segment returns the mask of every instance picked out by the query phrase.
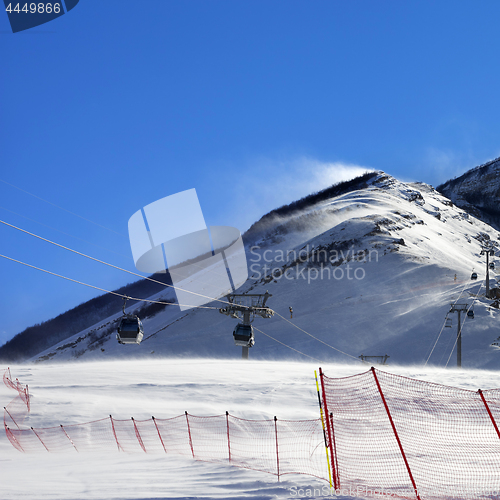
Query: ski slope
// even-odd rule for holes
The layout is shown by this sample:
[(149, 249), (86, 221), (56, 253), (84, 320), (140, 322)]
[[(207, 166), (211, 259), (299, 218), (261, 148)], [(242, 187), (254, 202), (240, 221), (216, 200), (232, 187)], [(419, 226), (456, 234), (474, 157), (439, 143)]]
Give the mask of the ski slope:
[[(318, 364), (303, 362), (256, 361), (163, 358), (155, 360), (128, 360), (55, 364), (25, 364), (10, 367), (12, 375), (30, 386), (32, 412), (25, 424), (36, 428), (79, 423), (106, 417), (111, 414), (116, 418), (167, 418), (188, 412), (199, 416), (220, 414), (226, 411), (243, 418), (316, 419), (319, 415), (314, 377)], [(15, 450), (2, 432), (0, 440), (0, 496), (3, 500), (46, 499), (96, 499), (249, 498), (255, 499), (306, 498), (320, 492), (323, 497), (328, 491), (324, 482), (311, 477), (299, 475), (281, 477), (279, 483), (275, 476), (255, 471), (193, 461), (189, 458), (158, 454), (109, 452), (96, 454), (71, 452), (23, 454)], [(499, 387), (499, 371), (467, 370), (388, 366), (383, 370), (420, 379), (473, 390)], [(369, 366), (359, 363), (349, 364), (322, 364), (325, 374), (331, 377), (342, 377), (366, 371)], [(2, 406), (6, 406), (16, 394), (1, 384), (0, 395)], [(336, 498), (354, 498), (348, 495)]]
[[(369, 185), (323, 202), (300, 212), (271, 220), (246, 248), (250, 278), (237, 292), (272, 293), (267, 305), (278, 313), (271, 319), (255, 319), (256, 345), (249, 351), (252, 359), (281, 359), (327, 361), (345, 361), (362, 355), (389, 355), (391, 363), (429, 363), (435, 366), (456, 365), (457, 314), (451, 328), (443, 328), (451, 303), (458, 300), (474, 310), (475, 319), (464, 321), (462, 331), (462, 365), (473, 368), (500, 368), (499, 351), (490, 345), (498, 336), (498, 311), (485, 296), (485, 264), (480, 245), (486, 241), (498, 246), (500, 233), (457, 207), (431, 187), (421, 183), (405, 184), (381, 172)], [(135, 356), (153, 359), (158, 356), (182, 356), (238, 358), (241, 351), (233, 345), (232, 334), (236, 321), (218, 313), (221, 301), (206, 304), (210, 309), (195, 309), (181, 312), (178, 306), (170, 306), (156, 316), (144, 319), (145, 335), (141, 345), (118, 346), (111, 330), (105, 338), (95, 342), (101, 327), (113, 325), (120, 315), (109, 318), (41, 353), (34, 361), (102, 360)], [(174, 298), (173, 290), (167, 289), (151, 298), (170, 300)], [(498, 268), (490, 271), (490, 287), (495, 287)], [(480, 275), (477, 281), (469, 280), (473, 269)], [(290, 323), (288, 310), (291, 305), (295, 311)], [(318, 262), (317, 255), (328, 258), (328, 262)]]

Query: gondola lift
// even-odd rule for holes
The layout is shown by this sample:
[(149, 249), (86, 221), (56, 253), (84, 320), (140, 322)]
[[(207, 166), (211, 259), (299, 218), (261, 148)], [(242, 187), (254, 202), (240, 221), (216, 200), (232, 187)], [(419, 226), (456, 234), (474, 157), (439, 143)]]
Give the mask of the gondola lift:
[(474, 319), (474, 311), (471, 309), (470, 308), (467, 312), (467, 317), (470, 319)]
[(478, 277), (477, 273), (475, 272), (474, 271), (471, 275), (471, 280), (476, 280)]
[(445, 327), (447, 328), (451, 328), (452, 326), (452, 318), (447, 317), (445, 323)]
[(233, 332), (233, 338), (236, 346), (248, 347), (252, 347), (255, 343), (253, 331), (253, 327), (251, 325), (247, 325), (240, 323), (238, 323), (235, 328)]
[(140, 344), (143, 338), (144, 329), (142, 323), (137, 315), (129, 314), (125, 314), (125, 309), (127, 298), (124, 298), (123, 309), (123, 315), (118, 326), (116, 338), (120, 344)]
[(489, 268), (491, 269), (495, 269), (495, 266), (494, 262), (492, 262), (489, 264)]

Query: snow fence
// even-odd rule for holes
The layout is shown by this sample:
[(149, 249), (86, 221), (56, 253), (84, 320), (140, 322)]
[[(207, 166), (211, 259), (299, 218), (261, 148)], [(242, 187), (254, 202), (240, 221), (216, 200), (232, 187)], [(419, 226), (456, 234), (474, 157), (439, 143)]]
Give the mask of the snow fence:
[(337, 490), (351, 490), (361, 497), (396, 497), (418, 499), (500, 499), (500, 390), (472, 391), (449, 387), (383, 372), (373, 368), (366, 373), (339, 379), (328, 378), (320, 371), (325, 412), (329, 415), (327, 433), (331, 451), (330, 458), (334, 485)]
[(29, 412), (29, 391), (17, 380), (13, 382), (9, 369), (3, 375), (4, 384), (17, 391), (18, 395), (4, 410), (4, 426), (6, 434), (12, 445), (21, 452), (91, 452), (115, 450), (125, 452), (163, 453), (188, 456), (201, 461), (218, 463), (256, 470), (280, 476), (288, 474), (306, 474), (328, 481), (328, 471), (321, 420), (283, 420), (279, 419), (253, 420), (238, 418), (228, 413), (216, 416), (201, 417), (187, 414), (166, 419), (154, 418), (144, 420), (107, 418), (85, 423), (44, 428), (36, 428), (23, 425)]
[[(3, 376), (4, 383), (19, 394), (4, 410), (4, 431), (12, 444), (20, 452), (91, 452), (107, 450), (185, 455), (198, 460), (236, 466), (274, 474), (279, 477), (286, 474), (306, 474), (328, 481), (332, 478), (332, 495), (363, 498), (399, 498), (423, 500), (452, 500), (500, 499), (500, 409), (500, 390), (470, 391), (417, 380), (372, 369), (364, 373), (340, 379), (327, 378), (320, 368), (321, 400), (325, 418), (325, 434), (320, 419), (297, 421), (275, 419), (263, 420), (248, 420), (229, 415), (202, 417), (185, 414), (170, 419), (120, 420), (110, 417), (91, 422), (42, 428), (27, 427), (24, 423), (30, 408), (30, 396), (27, 387), (12, 379), (8, 369)], [(328, 462), (325, 450), (325, 441), (328, 449)]]

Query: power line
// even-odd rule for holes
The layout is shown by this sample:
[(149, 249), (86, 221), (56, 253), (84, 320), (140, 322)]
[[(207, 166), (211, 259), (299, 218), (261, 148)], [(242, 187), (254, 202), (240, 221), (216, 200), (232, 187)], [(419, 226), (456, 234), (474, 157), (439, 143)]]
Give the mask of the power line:
[(117, 296), (124, 298), (141, 302), (145, 302), (162, 304), (169, 305), (177, 305), (185, 307), (194, 307), (206, 309), (219, 309), (215, 307), (201, 306), (194, 306), (175, 303), (162, 301), (158, 301), (147, 299), (137, 298), (111, 291), (70, 278), (35, 266), (18, 260), (4, 255), (0, 254), (0, 257), (46, 273), (69, 281), (82, 285), (95, 289)]
[(116, 231), (93, 221), (73, 212), (66, 209), (42, 198), (12, 184), (0, 179), (0, 181), (25, 193), (44, 202), (62, 210), (73, 215), (93, 224), (107, 230), (119, 235), (124, 236), (123, 234)]

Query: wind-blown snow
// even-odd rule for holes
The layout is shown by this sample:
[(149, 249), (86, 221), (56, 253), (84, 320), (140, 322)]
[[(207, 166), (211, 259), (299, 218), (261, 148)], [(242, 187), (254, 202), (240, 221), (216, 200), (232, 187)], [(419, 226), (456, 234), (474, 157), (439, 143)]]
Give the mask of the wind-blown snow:
[[(466, 320), (463, 326), (462, 357), (464, 367), (500, 368), (500, 352), (490, 345), (498, 336), (498, 311), (484, 295), (485, 262), (480, 253), (482, 242), (488, 241), (498, 246), (500, 233), (457, 207), (431, 187), (421, 183), (406, 184), (381, 173), (364, 188), (353, 191), (272, 222), (259, 240), (248, 244), (249, 279), (237, 292), (264, 293), (267, 289), (272, 295), (267, 304), (283, 317), (289, 318), (288, 308), (293, 306), (295, 327), (277, 315), (270, 319), (256, 319), (254, 325), (274, 340), (257, 331), (256, 344), (249, 353), (252, 359), (307, 359), (347, 361), (348, 357), (305, 334), (303, 330), (351, 356), (389, 354), (389, 363), (428, 363), (439, 366), (456, 365), (455, 345), (457, 317), (453, 317), (453, 328), (442, 328), (452, 301), (465, 302), (475, 310), (475, 320)], [(196, 356), (238, 358), (241, 350), (233, 345), (232, 334), (236, 321), (218, 313), (221, 302), (211, 302), (212, 309), (199, 309), (183, 312), (176, 306), (170, 306), (160, 313), (144, 320), (145, 334), (141, 345), (119, 346), (111, 333), (96, 342), (102, 324), (112, 327), (117, 315), (45, 351), (33, 359), (66, 361), (76, 358), (91, 360), (137, 356)], [(326, 253), (334, 262), (318, 263), (314, 252)], [(167, 289), (152, 298), (173, 299), (172, 290)], [(490, 287), (496, 286), (496, 270), (490, 270)], [(480, 275), (478, 281), (469, 280), (473, 269)]]
[[(10, 366), (12, 375), (30, 386), (32, 412), (26, 424), (36, 428), (84, 422), (112, 415), (117, 418), (167, 418), (181, 414), (186, 410), (195, 415), (214, 415), (226, 412), (245, 418), (315, 419), (319, 416), (314, 375), (317, 364), (300, 362), (241, 361), (197, 359), (164, 359), (153, 359)], [(193, 461), (189, 458), (166, 455), (126, 454), (117, 451), (103, 454), (69, 452), (24, 454), (14, 450), (3, 431), (0, 440), (0, 497), (5, 500), (44, 499), (94, 499), (251, 498), (256, 500), (279, 498), (307, 498), (307, 490), (325, 493), (325, 483), (308, 476), (284, 476), (278, 483), (275, 476), (249, 470)], [(499, 373), (494, 371), (421, 368), (417, 367), (385, 367), (386, 371), (420, 379), (473, 390), (499, 387)], [(347, 376), (365, 371), (369, 367), (360, 363), (343, 365), (327, 363), (321, 367), (329, 377)], [(6, 406), (16, 394), (2, 385), (0, 395), (2, 406)]]

